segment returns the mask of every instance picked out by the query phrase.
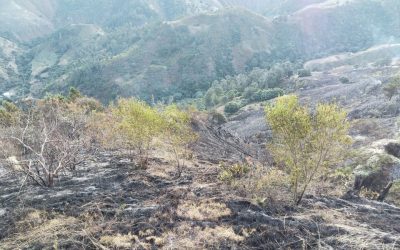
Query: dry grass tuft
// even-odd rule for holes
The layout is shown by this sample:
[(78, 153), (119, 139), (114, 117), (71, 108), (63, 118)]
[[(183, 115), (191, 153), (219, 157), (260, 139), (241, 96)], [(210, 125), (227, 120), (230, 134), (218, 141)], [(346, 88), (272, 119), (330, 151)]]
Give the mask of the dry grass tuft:
[(131, 249), (134, 245), (134, 243), (139, 241), (137, 237), (138, 236), (127, 234), (129, 235), (124, 235), (118, 234), (116, 235), (112, 235), (102, 236), (100, 239), (99, 243), (100, 243), (108, 247), (120, 249)]
[(216, 221), (222, 217), (231, 215), (231, 209), (227, 208), (225, 204), (217, 202), (210, 200), (206, 200), (204, 201), (187, 201), (182, 203), (178, 206), (177, 211), (178, 216), (189, 219), (193, 220), (210, 221)]
[(286, 204), (291, 203), (291, 196), (289, 184), (289, 176), (283, 171), (275, 167), (254, 166), (246, 176), (232, 183), (232, 187), (234, 187), (241, 195), (255, 200), (263, 205), (274, 206), (278, 204)]
[(78, 220), (74, 218), (60, 215), (50, 219), (47, 218), (48, 214), (42, 211), (34, 211), (29, 213), (22, 219), (16, 223), (16, 227), (17, 231), (14, 235), (2, 242), (0, 242), (2, 249), (25, 249), (35, 246), (39, 247), (52, 245), (57, 246), (60, 241), (68, 241), (73, 239), (73, 235), (77, 232), (76, 228), (79, 224)]
[(211, 248), (215, 249), (232, 246), (244, 240), (244, 237), (236, 234), (232, 227), (223, 226), (209, 227), (202, 228), (197, 226), (195, 227), (187, 223), (183, 223), (169, 232), (164, 234), (160, 237), (155, 240), (156, 245), (163, 249), (200, 249)]

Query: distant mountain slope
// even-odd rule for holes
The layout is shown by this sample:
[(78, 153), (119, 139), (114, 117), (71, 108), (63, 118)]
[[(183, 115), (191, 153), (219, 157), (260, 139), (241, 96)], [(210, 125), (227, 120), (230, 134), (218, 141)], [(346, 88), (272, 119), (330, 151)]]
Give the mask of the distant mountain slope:
[[(380, 1), (368, 0), (358, 0), (348, 1), (343, 0), (339, 1), (327, 1), (321, 4), (316, 4), (308, 6), (296, 12), (290, 16), (290, 21), (296, 23), (302, 35), (302, 42), (304, 45), (304, 52), (308, 55), (319, 55), (323, 56), (346, 51), (353, 52), (365, 49), (374, 45), (387, 42), (390, 37), (399, 37), (398, 33), (394, 31), (398, 28), (394, 22), (398, 15), (391, 14), (387, 8)], [(400, 1), (392, 6), (400, 6)]]
[[(136, 95), (148, 100), (152, 95), (157, 99), (174, 95), (175, 98), (190, 97), (199, 91), (205, 91), (213, 80), (223, 76), (243, 72), (252, 58), (259, 53), (268, 53), (273, 49), (272, 32), (273, 28), (267, 19), (247, 11), (235, 10), (217, 12), (213, 14), (203, 14), (196, 16), (162, 24), (153, 28), (144, 34), (138, 42), (122, 53), (114, 56), (110, 59), (101, 63), (99, 72), (94, 73), (92, 67), (86, 67), (70, 76), (69, 82), (94, 95), (95, 85), (114, 86), (114, 95)], [(96, 80), (90, 80), (92, 74), (96, 75)]]
[(0, 0), (0, 34), (9, 38), (12, 38), (20, 41), (24, 41), (36, 38), (50, 33), (54, 31), (54, 26), (52, 22), (53, 16), (54, 16), (55, 6), (54, 0)]
[(189, 5), (183, 0), (134, 0), (130, 1), (122, 0), (87, 0), (83, 1), (79, 0), (0, 0), (0, 34), (19, 41), (27, 41), (47, 35), (58, 29), (70, 24), (95, 24), (104, 27), (116, 27), (128, 24), (132, 26), (141, 26), (149, 22), (168, 20), (173, 20), (192, 13), (197, 13), (204, 10), (210, 10), (207, 5), (202, 5), (200, 0), (192, 1)]
[(290, 13), (300, 8), (309, 4), (322, 1), (320, 0), (303, 0), (299, 1), (288, 0), (284, 1), (268, 0), (254, 0), (250, 1), (244, 0), (132, 0), (88, 0), (84, 1), (78, 0), (0, 0), (0, 35), (20, 41), (27, 41), (45, 36), (66, 25), (83, 23), (86, 24), (94, 24), (103, 27), (115, 28), (123, 25), (138, 26), (142, 26), (148, 23), (166, 20), (175, 20), (183, 17), (230, 7), (242, 7), (263, 14), (276, 14)]
[(346, 52), (358, 52), (382, 43), (395, 43), (400, 37), (400, 0), (287, 0), (283, 1), (269, 0), (264, 1), (224, 0), (86, 0), (14, 0), (10, 1), (0, 0), (0, 22), (4, 23), (0, 29), (0, 36), (8, 37), (17, 44), (19, 40), (25, 42), (23, 49), (3, 58), (2, 75), (6, 77), (4, 65), (14, 62), (19, 70), (1, 91), (6, 92), (16, 86), (28, 87), (32, 95), (42, 95), (48, 91), (64, 91), (70, 86), (76, 86), (86, 93), (108, 101), (120, 95), (126, 96), (135, 95), (147, 100), (154, 98), (158, 100), (189, 98), (202, 95), (214, 81), (229, 75), (236, 75), (257, 67), (267, 68), (278, 62), (286, 61), (299, 62)]
[(19, 82), (18, 77), (18, 68), (16, 58), (16, 54), (22, 53), (21, 48), (16, 44), (6, 39), (0, 37), (0, 98), (4, 91), (5, 97), (8, 97), (13, 94), (14, 91), (12, 90), (15, 86), (15, 82)]
[(366, 50), (355, 53), (346, 53), (313, 60), (305, 63), (304, 67), (313, 71), (322, 71), (331, 70), (343, 66), (365, 66), (369, 65), (376, 66), (389, 66), (393, 63), (399, 60), (400, 56), (400, 44), (383, 44), (385, 45), (375, 46)]

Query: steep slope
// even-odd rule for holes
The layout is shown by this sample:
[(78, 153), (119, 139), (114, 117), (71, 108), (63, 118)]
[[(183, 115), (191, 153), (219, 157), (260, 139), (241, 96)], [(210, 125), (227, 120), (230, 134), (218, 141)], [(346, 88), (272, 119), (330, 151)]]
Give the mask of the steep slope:
[(223, 76), (243, 72), (254, 57), (264, 53), (269, 54), (274, 48), (273, 27), (267, 19), (244, 10), (232, 9), (234, 10), (220, 11), (213, 14), (204, 14), (159, 25), (142, 34), (141, 39), (127, 50), (102, 63), (100, 71), (95, 73), (97, 77), (95, 81), (89, 81), (93, 72), (91, 68), (85, 68), (72, 76), (69, 80), (72, 84), (78, 86), (89, 94), (96, 95), (93, 91), (95, 84), (101, 84), (107, 86), (113, 85), (119, 93), (114, 93), (121, 95), (136, 95), (148, 100), (152, 95), (157, 99), (174, 95), (177, 100), (183, 97), (190, 97), (197, 92), (206, 90), (209, 86), (210, 82)]
[[(392, 14), (382, 2), (369, 0), (364, 1), (356, 0), (352, 1), (327, 1), (323, 3), (308, 6), (296, 12), (290, 17), (290, 21), (296, 23), (301, 35), (301, 41), (304, 46), (304, 53), (309, 56), (312, 55), (327, 55), (334, 54), (338, 52), (353, 52), (363, 50), (376, 44), (387, 42), (388, 40), (399, 37), (396, 31), (398, 28), (393, 21), (398, 17)], [(400, 5), (400, 2), (391, 5), (392, 9)]]
[[(398, 37), (393, 21), (396, 17), (389, 13), (387, 7), (380, 2), (355, 0), (347, 2), (340, 2), (327, 1), (323, 3), (309, 5), (289, 16), (269, 20), (251, 12), (234, 8), (195, 16), (164, 24), (148, 31), (149, 35), (144, 37), (122, 55), (115, 57), (103, 67), (105, 77), (101, 76), (95, 79), (98, 85), (99, 80), (105, 85), (111, 85), (123, 89), (113, 94), (136, 95), (149, 100), (153, 95), (156, 99), (173, 96), (176, 101), (183, 97), (192, 97), (207, 89), (214, 80), (227, 75), (237, 74), (256, 67), (268, 67), (276, 62), (288, 60), (292, 61), (312, 59), (335, 53), (364, 50), (391, 37)], [(74, 77), (70, 79), (71, 83), (87, 90), (91, 88), (85, 85), (92, 70), (78, 74), (85, 75), (85, 83)]]
[[(31, 83), (31, 92), (35, 95), (40, 95), (48, 91), (64, 91), (69, 85), (77, 86), (86, 93), (108, 101), (120, 95), (135, 95), (147, 100), (154, 98), (158, 100), (178, 100), (202, 95), (209, 87), (213, 81), (229, 75), (235, 75), (257, 67), (267, 68), (277, 62), (286, 61), (299, 61), (313, 59), (339, 53), (360, 51), (381, 43), (399, 40), (400, 20), (395, 10), (400, 8), (400, 2), (389, 0), (316, 1), (308, 0), (292, 2), (226, 0), (222, 1), (210, 0), (206, 1), (168, 0), (137, 1), (105, 0), (80, 2), (76, 0), (48, 0), (45, 5), (34, 8), (38, 2), (26, 0), (15, 0), (23, 13), (28, 9), (50, 22), (52, 26), (45, 32), (50, 32), (57, 27), (57, 31), (36, 41), (28, 52), (19, 60), (20, 73), (25, 82)], [(271, 19), (235, 6), (250, 8), (262, 13), (265, 6), (270, 9), (277, 8), (277, 13), (292, 13)], [(11, 3), (3, 1), (0, 9), (9, 8)], [(13, 22), (13, 24), (23, 26), (25, 22)], [(19, 85), (21, 81), (16, 81), (12, 84)], [(18, 16), (20, 12), (16, 11), (14, 16)], [(69, 29), (82, 29), (73, 31)]]
[(113, 28), (125, 25), (136, 26), (141, 26), (147, 23), (152, 22), (166, 20), (173, 20), (191, 14), (195, 14), (207, 10), (211, 10), (211, 6), (203, 4), (199, 1), (170, 0), (166, 1), (156, 0), (149, 1), (139, 0), (130, 1), (116, 0), (99, 0), (95, 1), (65, 0), (0, 0), (0, 21), (2, 25), (0, 28), (0, 34), (18, 41), (28, 41), (45, 36), (64, 26), (72, 24), (94, 24), (104, 27)]
[(2, 24), (0, 28), (0, 34), (9, 38), (15, 39), (19, 41), (26, 41), (49, 34), (55, 30), (54, 24), (51, 22), (54, 16), (55, 6), (54, 0), (0, 0), (0, 23)]
[(79, 64), (80, 59), (83, 59), (89, 56), (94, 56), (89, 53), (96, 53), (92, 50), (98, 51), (102, 48), (95, 48), (97, 40), (100, 40), (105, 34), (101, 28), (95, 25), (85, 24), (80, 24), (76, 25), (71, 25), (59, 30), (41, 42), (31, 50), (32, 57), (31, 66), (31, 75), (34, 79), (39, 77), (50, 69), (56, 66), (66, 66), (70, 67)]
[(375, 46), (364, 51), (353, 53), (347, 53), (336, 55), (330, 56), (325, 58), (321, 58), (309, 61), (303, 66), (306, 68), (313, 71), (319, 71), (330, 70), (342, 66), (357, 66), (374, 65), (389, 66), (393, 63), (399, 60), (400, 54), (400, 44), (382, 44), (384, 45)]
[(18, 82), (19, 72), (18, 70), (17, 59), (16, 60), (17, 55), (22, 53), (22, 49), (16, 44), (6, 39), (0, 37), (0, 100), (3, 98), (8, 98), (13, 96), (16, 91), (12, 89), (15, 87), (15, 82)]

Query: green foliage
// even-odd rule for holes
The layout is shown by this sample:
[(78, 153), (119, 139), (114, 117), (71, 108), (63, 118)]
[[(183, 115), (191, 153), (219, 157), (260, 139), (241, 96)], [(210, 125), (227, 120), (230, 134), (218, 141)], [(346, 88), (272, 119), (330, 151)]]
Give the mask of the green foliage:
[(343, 84), (349, 84), (350, 82), (350, 81), (347, 77), (343, 77), (343, 76), (339, 78), (339, 81)]
[(227, 113), (236, 112), (232, 104), (229, 104), (231, 102), (237, 103), (241, 107), (247, 103), (266, 101), (277, 97), (283, 94), (284, 90), (278, 86), (283, 86), (284, 81), (294, 74), (293, 73), (297, 66), (291, 63), (287, 62), (285, 63), (279, 63), (268, 69), (262, 69), (256, 68), (245, 74), (241, 74), (234, 76), (228, 76), (219, 81), (214, 81), (211, 87), (203, 97), (204, 102), (209, 109), (218, 106), (228, 104), (232, 107), (232, 111)]
[(349, 123), (346, 118), (347, 113), (334, 104), (318, 104), (314, 113), (300, 104), (297, 97), (293, 95), (279, 97), (276, 101), (275, 105), (266, 107), (266, 118), (273, 132), (273, 142), (269, 147), (276, 161), (285, 165), (290, 175), (294, 201), (299, 204), (310, 183), (316, 178), (320, 176), (326, 176), (328, 170), (340, 162), (346, 154), (347, 147), (351, 144), (351, 140), (348, 135)]
[(153, 145), (154, 139), (163, 133), (164, 121), (160, 113), (154, 108), (141, 101), (134, 99), (119, 99), (116, 106), (111, 108), (111, 111), (115, 118), (115, 132), (124, 138), (127, 147), (136, 150), (140, 159), (139, 164), (142, 168), (147, 164), (149, 151)]
[(210, 120), (214, 123), (218, 125), (221, 125), (227, 122), (228, 121), (225, 115), (215, 110), (210, 112)]
[(218, 102), (217, 103), (216, 95), (213, 90), (209, 90), (208, 92), (207, 90), (206, 96), (205, 94), (204, 100), (206, 107), (211, 107), (215, 106)]
[(185, 154), (188, 149), (189, 144), (195, 140), (196, 140), (197, 136), (193, 131), (191, 127), (191, 117), (189, 113), (181, 110), (175, 105), (169, 105), (163, 109), (162, 116), (164, 120), (164, 131), (162, 135), (165, 139), (164, 139), (172, 150), (176, 160), (177, 164), (178, 172), (178, 176), (181, 176), (182, 168), (184, 164), (181, 160)]
[(17, 121), (17, 117), (19, 114), (19, 109), (16, 105), (12, 103), (7, 101), (3, 101), (0, 107), (0, 126), (7, 127), (8, 127), (12, 125)]
[(107, 148), (124, 148), (129, 150), (132, 162), (137, 157), (137, 162), (140, 167), (147, 167), (149, 155), (151, 150), (159, 146), (166, 145), (167, 150), (171, 150), (177, 163), (178, 170), (180, 175), (183, 164), (182, 158), (189, 152), (188, 147), (190, 143), (196, 140), (197, 136), (193, 131), (191, 127), (191, 116), (190, 112), (182, 110), (175, 105), (164, 106), (160, 105), (153, 107), (142, 101), (130, 98), (132, 99), (119, 99), (116, 105), (112, 106), (104, 112), (98, 112), (94, 114), (91, 124), (91, 128), (97, 136), (94, 137)]
[(390, 100), (395, 96), (399, 94), (400, 88), (400, 76), (395, 76), (397, 77), (393, 77), (388, 84), (384, 86), (383, 91), (386, 97)]
[(77, 99), (82, 97), (81, 93), (76, 88), (72, 87), (71, 87), (69, 91), (68, 98), (68, 100), (73, 101), (77, 100)]
[(250, 98), (251, 103), (252, 102), (256, 102), (267, 101), (283, 95), (284, 93), (285, 92), (281, 89), (279, 88), (275, 88), (273, 89), (259, 90), (253, 94)]
[(229, 114), (232, 114), (237, 112), (241, 107), (240, 103), (236, 102), (237, 101), (233, 101), (228, 103), (225, 105), (224, 111)]
[(250, 171), (250, 167), (246, 164), (237, 164), (239, 163), (232, 165), (226, 165), (223, 163), (219, 164), (220, 172), (218, 178), (220, 180), (227, 183), (232, 183), (234, 180), (239, 179), (243, 177)]

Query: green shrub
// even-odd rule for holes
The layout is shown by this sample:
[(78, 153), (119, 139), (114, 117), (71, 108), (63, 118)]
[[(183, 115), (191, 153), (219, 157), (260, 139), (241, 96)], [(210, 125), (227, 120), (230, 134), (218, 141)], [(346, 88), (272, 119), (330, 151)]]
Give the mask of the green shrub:
[(298, 76), (301, 77), (307, 77), (311, 76), (311, 71), (307, 69), (302, 69), (298, 71)]
[(234, 101), (227, 103), (224, 109), (225, 112), (229, 114), (232, 114), (237, 112), (241, 107), (241, 105), (237, 102)]
[(221, 163), (219, 167), (220, 167), (220, 172), (218, 178), (220, 180), (227, 183), (232, 183), (235, 179), (239, 179), (245, 176), (250, 170), (250, 169), (249, 165), (245, 164), (235, 164), (230, 166), (224, 165), (226, 164)]
[(273, 133), (273, 138), (272, 143), (268, 147), (276, 162), (285, 166), (288, 173), (289, 173), (292, 187), (293, 199), (298, 206), (301, 201), (310, 184), (318, 178), (325, 178), (331, 169), (346, 159), (349, 148), (352, 142), (350, 137), (348, 136), (350, 125), (345, 111), (335, 104), (317, 104), (315, 111), (311, 111), (305, 106), (301, 105), (297, 96), (292, 95), (277, 98), (275, 105), (266, 107), (266, 119)]
[(227, 122), (227, 119), (224, 114), (221, 113), (217, 111), (212, 111), (210, 114), (210, 118), (212, 122), (217, 124), (219, 125), (223, 124)]
[(349, 84), (350, 82), (350, 80), (346, 77), (340, 77), (339, 80), (342, 84)]
[[(120, 99), (115, 106), (111, 107), (111, 112), (113, 119), (110, 129), (112, 134), (114, 133), (114, 137), (123, 138), (124, 145), (133, 153), (134, 151), (139, 159), (139, 167), (146, 167), (148, 162), (149, 154), (150, 149), (154, 146), (154, 139), (165, 133), (165, 120), (158, 110), (139, 100), (131, 98), (132, 99)], [(131, 155), (133, 161), (135, 155)]]
[(258, 91), (258, 89), (254, 87), (251, 86), (246, 88), (245, 89), (243, 93), (243, 97), (246, 99), (250, 99), (251, 101), (252, 96), (254, 96)]
[(267, 101), (283, 95), (284, 93), (284, 91), (282, 89), (278, 88), (273, 88), (275, 89), (270, 89), (260, 90), (253, 94), (250, 99), (251, 102), (256, 102)]
[(261, 93), (261, 101), (265, 101), (273, 99), (280, 96), (284, 95), (284, 91), (282, 89), (278, 88), (275, 88), (273, 89), (262, 90)]
[(10, 102), (4, 101), (3, 102), (1, 106), (0, 104), (0, 126), (4, 126), (6, 127), (10, 126), (16, 121), (18, 114), (19, 110), (17, 106)]
[(390, 100), (395, 96), (399, 94), (400, 86), (400, 76), (396, 76), (392, 78), (388, 84), (384, 86), (383, 91), (386, 97)]

